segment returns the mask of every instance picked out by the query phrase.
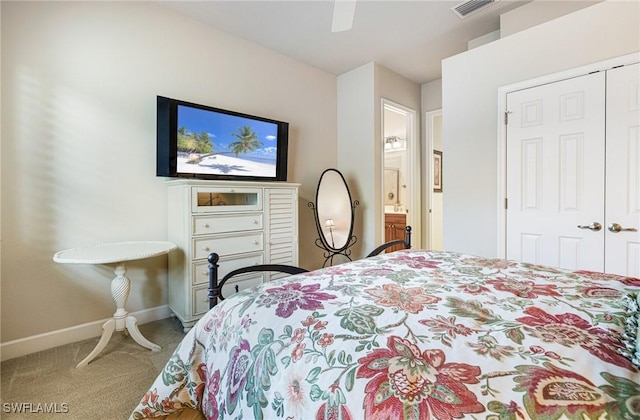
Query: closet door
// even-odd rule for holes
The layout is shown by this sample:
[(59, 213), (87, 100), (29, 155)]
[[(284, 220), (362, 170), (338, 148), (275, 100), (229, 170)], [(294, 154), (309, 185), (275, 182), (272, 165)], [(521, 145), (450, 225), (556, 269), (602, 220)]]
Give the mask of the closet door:
[(507, 185), (506, 240), (507, 258), (533, 263), (573, 269), (604, 271), (604, 199), (605, 73), (600, 72), (507, 94), (508, 121), (507, 126)]
[(640, 63), (607, 71), (607, 95), (606, 112), (607, 116), (606, 137), (606, 185), (605, 268), (606, 272), (636, 277), (640, 277), (640, 68)]

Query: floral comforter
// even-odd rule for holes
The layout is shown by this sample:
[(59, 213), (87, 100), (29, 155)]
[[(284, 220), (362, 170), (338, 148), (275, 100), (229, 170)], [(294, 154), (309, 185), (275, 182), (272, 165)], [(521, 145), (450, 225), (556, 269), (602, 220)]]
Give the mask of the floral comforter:
[(640, 291), (640, 279), (585, 272), (569, 272), (536, 265), (443, 252), (404, 250), (277, 280), (236, 294), (210, 310), (186, 336), (131, 416), (132, 420), (160, 416), (188, 407), (198, 408), (207, 418), (286, 419), (635, 419), (640, 418), (640, 371), (619, 353), (625, 315), (620, 298), (626, 293)]

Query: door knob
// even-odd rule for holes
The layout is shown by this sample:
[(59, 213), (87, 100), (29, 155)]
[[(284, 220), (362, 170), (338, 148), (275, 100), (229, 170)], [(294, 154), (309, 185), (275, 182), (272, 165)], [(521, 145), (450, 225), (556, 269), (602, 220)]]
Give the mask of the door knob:
[(623, 228), (620, 224), (616, 223), (613, 223), (608, 226), (608, 230), (614, 233), (617, 233), (623, 231), (628, 231), (635, 232), (638, 230), (635, 228)]
[(600, 223), (596, 222), (592, 222), (591, 224), (587, 225), (578, 225), (577, 227), (581, 229), (589, 229), (593, 231), (599, 231), (602, 229), (602, 225)]

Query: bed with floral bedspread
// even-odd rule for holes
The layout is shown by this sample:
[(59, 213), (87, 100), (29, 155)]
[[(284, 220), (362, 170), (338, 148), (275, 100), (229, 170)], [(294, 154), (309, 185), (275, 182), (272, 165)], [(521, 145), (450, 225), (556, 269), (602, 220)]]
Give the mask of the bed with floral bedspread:
[(207, 418), (260, 419), (631, 419), (640, 419), (640, 372), (625, 350), (622, 337), (630, 314), (622, 299), (640, 291), (640, 279), (586, 272), (571, 272), (535, 265), (445, 252), (404, 250), (273, 281), (234, 295), (210, 310), (186, 336), (131, 416), (135, 419), (159, 417), (192, 406)]

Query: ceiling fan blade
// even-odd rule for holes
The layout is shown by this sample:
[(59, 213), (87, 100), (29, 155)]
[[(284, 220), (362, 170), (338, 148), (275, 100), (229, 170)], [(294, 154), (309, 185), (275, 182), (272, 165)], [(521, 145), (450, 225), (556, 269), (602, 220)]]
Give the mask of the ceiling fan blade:
[(345, 31), (351, 29), (353, 22), (356, 4), (356, 0), (335, 0), (334, 4), (334, 8), (332, 26), (332, 32), (340, 32)]

